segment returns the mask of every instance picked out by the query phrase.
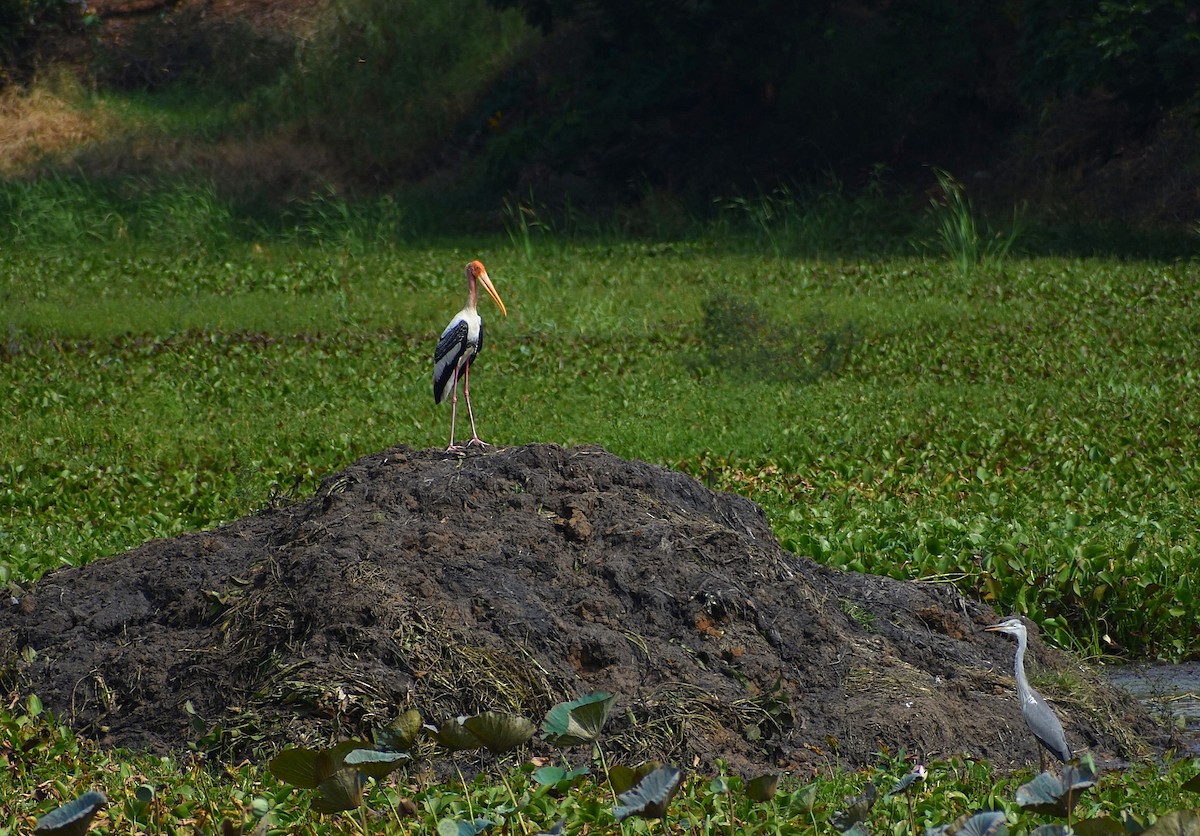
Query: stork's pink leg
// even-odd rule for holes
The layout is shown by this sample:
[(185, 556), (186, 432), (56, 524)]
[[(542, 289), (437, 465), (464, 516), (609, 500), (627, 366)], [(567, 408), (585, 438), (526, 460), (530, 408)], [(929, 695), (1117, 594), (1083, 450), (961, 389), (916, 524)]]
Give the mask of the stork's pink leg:
[(487, 447), (487, 443), (480, 439), (477, 433), (474, 419), (469, 397), (469, 364), (464, 369), (464, 396), (466, 401), (472, 429), (472, 438), (468, 445), (473, 444), (478, 444)]
[(452, 390), (452, 421), (450, 435), (450, 441), (447, 452), (463, 449), (454, 444), (454, 437), (456, 414), (457, 394), (458, 371), (456, 367), (454, 377), (454, 387)]

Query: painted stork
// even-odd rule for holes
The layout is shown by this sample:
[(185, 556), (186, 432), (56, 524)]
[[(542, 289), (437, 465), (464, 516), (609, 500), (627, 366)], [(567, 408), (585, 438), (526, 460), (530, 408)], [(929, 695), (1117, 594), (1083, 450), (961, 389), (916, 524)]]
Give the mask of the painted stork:
[(472, 439), (467, 443), (485, 445), (477, 433), (469, 396), (469, 367), (483, 346), (483, 324), (477, 309), (477, 283), (481, 283), (506, 317), (507, 312), (482, 263), (476, 260), (466, 265), (468, 296), (466, 305), (451, 321), (441, 335), (434, 354), (433, 389), (435, 405), (450, 397), (452, 405), (452, 415), (449, 452), (463, 448), (454, 443), (457, 398), (457, 386), (460, 375), (463, 382), (463, 392), (471, 422)]

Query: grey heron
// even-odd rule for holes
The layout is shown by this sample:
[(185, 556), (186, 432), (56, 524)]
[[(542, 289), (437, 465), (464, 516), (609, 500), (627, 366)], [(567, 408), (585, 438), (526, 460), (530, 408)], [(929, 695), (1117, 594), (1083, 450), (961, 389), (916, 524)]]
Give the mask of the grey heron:
[(472, 439), (467, 443), (485, 445), (477, 433), (469, 396), (469, 367), (483, 347), (483, 322), (477, 310), (477, 282), (481, 284), (499, 307), (504, 316), (508, 314), (481, 261), (475, 260), (466, 265), (468, 296), (466, 305), (451, 321), (440, 336), (434, 355), (433, 390), (435, 404), (439, 404), (450, 396), (452, 404), (452, 415), (449, 451), (462, 449), (454, 444), (458, 381), (461, 375), (472, 431)]
[(1027, 629), (1019, 617), (1010, 617), (998, 623), (985, 627), (986, 631), (1007, 633), (1016, 637), (1017, 645), (1014, 668), (1017, 691), (1024, 720), (1042, 747), (1039, 751), (1040, 763), (1043, 772), (1046, 766), (1045, 751), (1049, 751), (1055, 758), (1064, 763), (1070, 760), (1072, 756), (1060, 722), (1043, 697), (1028, 684), (1024, 669), (1024, 657), (1027, 645)]

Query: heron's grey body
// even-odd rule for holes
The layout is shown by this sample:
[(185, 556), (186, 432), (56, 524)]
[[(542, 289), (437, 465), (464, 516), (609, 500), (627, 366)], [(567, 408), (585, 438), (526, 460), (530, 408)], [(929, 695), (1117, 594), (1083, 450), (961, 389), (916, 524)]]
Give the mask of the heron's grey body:
[[(1060, 761), (1066, 763), (1072, 756), (1061, 723), (1044, 698), (1028, 684), (1024, 669), (1024, 657), (1027, 645), (1027, 629), (1019, 618), (1011, 617), (984, 629), (988, 631), (1004, 632), (1015, 636), (1017, 641), (1014, 670), (1018, 696), (1024, 720), (1042, 747)], [(1044, 769), (1044, 753), (1040, 753), (1042, 764)]]

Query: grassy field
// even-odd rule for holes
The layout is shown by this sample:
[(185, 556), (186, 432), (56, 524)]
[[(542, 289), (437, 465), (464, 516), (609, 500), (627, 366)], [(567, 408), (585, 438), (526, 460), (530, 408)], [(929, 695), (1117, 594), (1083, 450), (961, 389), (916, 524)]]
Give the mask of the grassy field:
[[(213, 232), (211, 206), (194, 218), (186, 195), (174, 225), (123, 237), (87, 227), (66, 246), (17, 240), (0, 255), (0, 581), (18, 590), (55, 565), (85, 563), (157, 538), (233, 520), (282, 496), (306, 496), (321, 478), (362, 455), (394, 445), (445, 446), (450, 415), (430, 400), (430, 355), (439, 330), (463, 302), (462, 264), (482, 258), (511, 312), (507, 320), (487, 301), (488, 344), (473, 386), (481, 433), (494, 443), (600, 443), (618, 455), (679, 467), (713, 486), (760, 501), (785, 547), (835, 566), (947, 582), (1038, 620), (1052, 641), (1083, 653), (1178, 659), (1200, 656), (1200, 616), (1192, 570), (1197, 549), (1200, 442), (1196, 334), (1200, 332), (1200, 270), (1193, 261), (1011, 258), (965, 268), (946, 257), (841, 258), (808, 254), (796, 237), (699, 235), (682, 242), (636, 243), (613, 236), (580, 241), (510, 228), (510, 236), (424, 246), (380, 244), (378, 219), (316, 245), (321, 235), (253, 240)], [(259, 765), (210, 767), (99, 751), (32, 707), (14, 702), (0, 714), (0, 765), (18, 791), (0, 802), (0, 834), (25, 831), (35, 816), (91, 787), (103, 787), (112, 800), (102, 832), (214, 826), (220, 820), (305, 832), (431, 832), (442, 821), (480, 813), (528, 831), (566, 815), (569, 827), (615, 828), (606, 791), (593, 784), (558, 800), (535, 785), (527, 769), (484, 778), (470, 789), (400, 782), (372, 789), (367, 800), (382, 820), (310, 814), (308, 796), (279, 783)], [(892, 781), (907, 767), (883, 756), (877, 773), (818, 776), (816, 797), (807, 781), (787, 778), (769, 816), (697, 775), (677, 800), (677, 822), (705, 832), (755, 827), (769, 833), (821, 826), (868, 780)], [(1037, 823), (1011, 803), (1019, 780), (974, 763), (932, 764), (936, 779), (915, 806), (917, 830), (979, 807), (999, 804), (1020, 831)], [(1106, 775), (1085, 816), (1156, 815), (1186, 804), (1178, 787), (1196, 766), (1188, 759)], [(910, 832), (906, 806), (898, 799), (875, 809), (872, 831)]]

